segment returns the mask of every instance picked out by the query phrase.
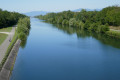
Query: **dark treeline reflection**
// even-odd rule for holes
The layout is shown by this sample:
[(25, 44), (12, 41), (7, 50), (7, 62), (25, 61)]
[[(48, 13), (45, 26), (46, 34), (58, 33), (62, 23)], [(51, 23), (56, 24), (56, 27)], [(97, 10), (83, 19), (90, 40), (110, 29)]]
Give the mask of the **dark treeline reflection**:
[(27, 37), (25, 40), (21, 42), (20, 46), (23, 48), (25, 48), (27, 41)]
[(71, 27), (66, 25), (54, 24), (52, 25), (55, 27), (56, 27), (60, 30), (61, 30), (70, 35), (75, 34), (76, 34), (78, 38), (82, 38), (91, 37), (91, 36), (96, 39), (103, 43), (104, 44), (112, 46), (116, 48), (120, 48), (120, 39), (110, 38), (112, 37), (107, 36), (104, 34), (98, 34), (94, 32), (90, 31), (88, 31), (76, 28), (77, 27)]

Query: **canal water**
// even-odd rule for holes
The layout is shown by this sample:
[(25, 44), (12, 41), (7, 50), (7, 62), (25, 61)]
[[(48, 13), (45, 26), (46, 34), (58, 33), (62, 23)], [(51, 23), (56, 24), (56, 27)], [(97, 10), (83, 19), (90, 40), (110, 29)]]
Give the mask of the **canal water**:
[(114, 39), (101, 34), (97, 35), (96, 33), (85, 31), (78, 29), (66, 26), (59, 25), (55, 25), (48, 23), (46, 23), (41, 20), (39, 20), (35, 18), (31, 18), (31, 28), (30, 33), (25, 43), (21, 45), (21, 46), (18, 53), (14, 67), (14, 68), (11, 75), (10, 80), (120, 80), (120, 40), (116, 40)]

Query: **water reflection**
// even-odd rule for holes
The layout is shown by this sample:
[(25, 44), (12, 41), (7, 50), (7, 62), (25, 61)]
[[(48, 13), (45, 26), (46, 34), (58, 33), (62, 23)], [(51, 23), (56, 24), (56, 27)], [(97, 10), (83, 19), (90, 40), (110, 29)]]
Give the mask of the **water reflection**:
[(25, 48), (27, 42), (27, 38), (23, 41), (21, 41), (21, 45), (20, 43), (21, 48)]
[(107, 36), (104, 34), (99, 34), (101, 33), (98, 34), (94, 32), (90, 31), (83, 30), (75, 27), (71, 27), (66, 25), (54, 24), (53, 25), (53, 26), (58, 28), (60, 30), (64, 31), (64, 33), (66, 33), (70, 35), (74, 34), (75, 33), (79, 39), (80, 38), (92, 37), (98, 40), (104, 44), (112, 46), (116, 48), (120, 48), (120, 39), (110, 38), (112, 37)]

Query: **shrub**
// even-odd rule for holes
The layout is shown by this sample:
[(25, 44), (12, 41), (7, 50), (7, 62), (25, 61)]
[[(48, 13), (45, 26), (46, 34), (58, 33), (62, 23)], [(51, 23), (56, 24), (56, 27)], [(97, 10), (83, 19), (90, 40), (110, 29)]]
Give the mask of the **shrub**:
[(104, 32), (109, 31), (109, 27), (105, 25), (99, 25), (97, 29), (97, 31), (101, 33), (106, 33)]
[(18, 31), (18, 38), (21, 40), (25, 40), (28, 34), (29, 34), (30, 24), (30, 18), (26, 17), (27, 18), (21, 18), (18, 22), (17, 33)]
[(88, 21), (86, 21), (84, 25), (84, 29), (89, 29), (90, 25), (90, 22)]
[(69, 26), (74, 26), (76, 22), (76, 19), (75, 18), (71, 18), (69, 21)]
[(21, 32), (22, 33), (19, 33), (18, 37), (19, 39), (24, 41), (25, 39), (26, 41), (26, 37), (27, 37), (25, 33)]
[(84, 23), (81, 21), (80, 20), (79, 27), (82, 29), (84, 29)]
[(68, 22), (65, 18), (62, 22), (62, 25), (67, 25), (68, 23)]

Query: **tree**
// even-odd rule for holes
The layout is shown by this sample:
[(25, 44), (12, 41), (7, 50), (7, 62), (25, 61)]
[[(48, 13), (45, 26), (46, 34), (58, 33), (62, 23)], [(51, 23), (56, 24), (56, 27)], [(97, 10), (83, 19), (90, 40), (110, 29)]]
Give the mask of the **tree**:
[(71, 18), (69, 21), (69, 26), (75, 26), (76, 20), (75, 18)]

